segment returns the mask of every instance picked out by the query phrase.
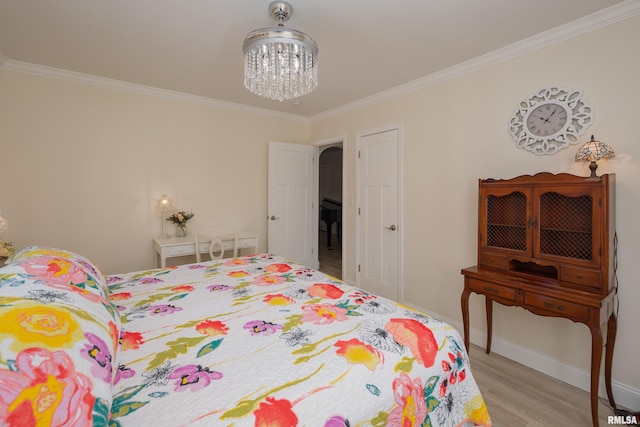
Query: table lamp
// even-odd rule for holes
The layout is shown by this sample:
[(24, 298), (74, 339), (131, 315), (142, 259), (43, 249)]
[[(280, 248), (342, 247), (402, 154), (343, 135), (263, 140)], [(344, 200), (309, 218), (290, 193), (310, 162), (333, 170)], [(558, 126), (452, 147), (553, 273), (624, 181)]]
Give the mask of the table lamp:
[(614, 157), (615, 155), (612, 149), (606, 144), (600, 141), (595, 141), (593, 134), (590, 141), (580, 147), (575, 157), (575, 161), (590, 161), (589, 168), (591, 172), (589, 179), (597, 179), (596, 171), (597, 167), (597, 161), (601, 159), (606, 159)]
[(163, 194), (158, 201), (157, 209), (161, 213), (163, 226), (163, 233), (161, 237), (165, 238), (169, 237), (166, 232), (166, 225), (167, 215), (172, 213), (174, 209), (173, 205), (173, 201), (165, 194)]

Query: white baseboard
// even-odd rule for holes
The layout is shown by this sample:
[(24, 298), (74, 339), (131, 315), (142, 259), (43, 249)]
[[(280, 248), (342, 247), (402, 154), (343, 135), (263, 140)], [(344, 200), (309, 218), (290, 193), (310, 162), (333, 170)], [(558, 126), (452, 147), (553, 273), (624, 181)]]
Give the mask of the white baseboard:
[[(526, 366), (588, 392), (590, 388), (590, 372), (584, 371), (574, 366), (569, 365), (527, 348), (521, 347), (499, 337), (494, 334), (492, 341), (491, 351)], [(617, 406), (627, 408), (636, 412), (640, 407), (640, 390), (617, 381), (612, 381), (612, 389)], [(417, 306), (404, 302), (404, 304), (444, 321), (454, 327), (463, 337), (463, 326), (461, 322), (446, 318), (438, 314)], [(486, 333), (470, 328), (470, 342), (485, 349), (486, 343)], [(603, 370), (601, 370), (601, 377), (599, 387), (599, 395), (608, 403), (603, 377)]]

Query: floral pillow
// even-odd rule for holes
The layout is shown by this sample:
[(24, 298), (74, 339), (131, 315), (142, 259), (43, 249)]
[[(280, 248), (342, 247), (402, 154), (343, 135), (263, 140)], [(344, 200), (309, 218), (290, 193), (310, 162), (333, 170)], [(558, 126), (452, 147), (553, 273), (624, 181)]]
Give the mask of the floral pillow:
[(11, 261), (13, 264), (18, 263), (26, 266), (30, 273), (40, 275), (45, 280), (52, 284), (72, 285), (85, 290), (99, 293), (103, 297), (109, 296), (105, 278), (100, 268), (88, 259), (80, 255), (59, 249), (35, 246), (31, 246), (23, 249), (14, 255)]
[(16, 255), (14, 262), (0, 269), (0, 378), (0, 425), (51, 426), (107, 426), (112, 400), (111, 386), (115, 372), (120, 318), (114, 306), (104, 294), (106, 290), (104, 275), (89, 261), (73, 253), (45, 248), (29, 248)]

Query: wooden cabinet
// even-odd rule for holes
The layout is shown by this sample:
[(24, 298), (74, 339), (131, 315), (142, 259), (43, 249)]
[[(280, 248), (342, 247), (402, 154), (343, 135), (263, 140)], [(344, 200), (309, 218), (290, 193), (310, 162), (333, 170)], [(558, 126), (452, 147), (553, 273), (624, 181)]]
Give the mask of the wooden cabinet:
[(479, 193), (478, 265), (549, 280), (561, 286), (576, 286), (607, 292), (613, 285), (613, 242), (615, 230), (611, 225), (615, 217), (614, 208), (614, 175), (603, 175), (597, 181), (566, 174), (541, 173), (534, 176), (522, 176), (508, 180), (479, 180)]
[(615, 407), (611, 386), (611, 368), (617, 324), (614, 308), (615, 288), (614, 266), (615, 262), (615, 175), (606, 175), (593, 179), (566, 174), (539, 173), (506, 180), (485, 179), (479, 181), (478, 224), (478, 265), (461, 270), (466, 282), (461, 299), (465, 345), (469, 348), (469, 294), (476, 293), (485, 296), (487, 321), (487, 353), (490, 353), (492, 329), (492, 302), (522, 307), (538, 315), (560, 317), (586, 324), (591, 330), (591, 400), (593, 425), (597, 426), (598, 383), (604, 343), (602, 329), (606, 326), (605, 383), (610, 403)]

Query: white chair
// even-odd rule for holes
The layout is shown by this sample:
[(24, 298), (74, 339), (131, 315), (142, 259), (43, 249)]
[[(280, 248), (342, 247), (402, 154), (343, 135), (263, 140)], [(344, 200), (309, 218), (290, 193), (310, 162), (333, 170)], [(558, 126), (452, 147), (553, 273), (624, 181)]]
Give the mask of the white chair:
[(234, 239), (233, 252), (233, 256), (235, 259), (238, 255), (238, 233), (234, 233)]
[(225, 250), (222, 238), (214, 236), (211, 236), (199, 234), (195, 236), (196, 258), (196, 262), (201, 262), (200, 243), (209, 241), (208, 250), (211, 260), (223, 259)]

